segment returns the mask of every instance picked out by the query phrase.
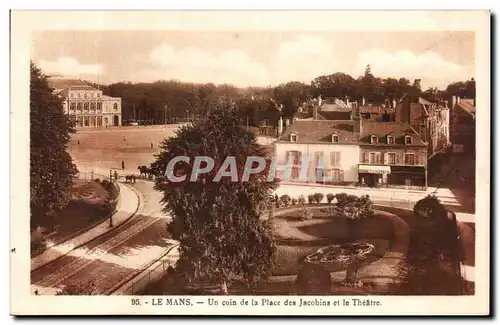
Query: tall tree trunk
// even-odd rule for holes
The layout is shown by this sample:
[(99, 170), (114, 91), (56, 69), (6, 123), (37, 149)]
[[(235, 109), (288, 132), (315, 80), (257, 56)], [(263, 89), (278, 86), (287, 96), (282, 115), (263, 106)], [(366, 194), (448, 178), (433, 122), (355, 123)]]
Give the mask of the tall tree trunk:
[(349, 284), (353, 284), (357, 282), (358, 278), (358, 273), (360, 265), (359, 261), (355, 260), (351, 263), (350, 263), (347, 269), (345, 282)]

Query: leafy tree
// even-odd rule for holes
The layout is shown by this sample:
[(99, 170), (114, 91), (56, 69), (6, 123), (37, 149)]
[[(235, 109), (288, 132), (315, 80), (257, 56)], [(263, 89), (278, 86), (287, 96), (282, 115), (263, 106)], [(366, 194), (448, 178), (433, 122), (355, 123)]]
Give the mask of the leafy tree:
[(320, 193), (315, 193), (314, 195), (314, 199), (317, 204), (321, 203), (324, 197), (324, 194)]
[[(178, 156), (187, 156), (191, 159), (189, 163), (183, 162), (177, 163), (172, 172), (178, 176), (187, 175), (183, 182), (172, 182), (168, 177), (158, 177), (155, 182), (155, 188), (163, 193), (162, 201), (165, 206), (165, 210), (171, 213), (173, 220), (168, 229), (176, 239), (180, 240), (180, 256), (177, 266), (189, 280), (206, 279), (220, 283), (222, 293), (227, 293), (228, 282), (235, 277), (245, 278), (251, 288), (256, 288), (257, 284), (268, 277), (272, 266), (275, 247), (275, 241), (270, 222), (263, 215), (262, 202), (272, 202), (272, 191), (278, 186), (275, 181), (269, 182), (267, 178), (270, 161), (261, 173), (251, 175), (247, 182), (240, 179), (248, 156), (256, 156), (266, 158), (264, 148), (257, 143), (254, 133), (246, 131), (246, 126), (242, 124), (238, 112), (232, 105), (224, 104), (209, 113), (206, 118), (180, 128), (175, 136), (164, 141), (153, 165), (157, 169), (165, 170), (169, 161)], [(195, 182), (190, 180), (193, 159), (197, 156), (207, 156), (213, 158), (215, 166), (212, 171), (199, 175)], [(215, 178), (227, 156), (235, 156), (238, 177), (237, 181), (225, 176), (217, 182)], [(229, 166), (229, 170), (235, 166)]]
[(300, 205), (304, 205), (306, 203), (305, 198), (303, 195), (300, 195), (297, 201), (298, 204)]
[(280, 198), (284, 206), (287, 207), (290, 205), (291, 201), (291, 197), (289, 195), (285, 194), (286, 195), (281, 196), (281, 198)]
[(367, 218), (373, 216), (374, 212), (373, 204), (368, 195), (366, 195), (359, 197), (345, 193), (341, 193), (336, 195), (338, 203), (334, 207), (337, 215), (345, 217), (347, 221), (348, 229), (348, 241), (354, 241), (357, 236), (358, 221), (364, 218)]
[(72, 179), (77, 171), (67, 150), (67, 146), (70, 139), (70, 134), (74, 132), (73, 125), (63, 110), (63, 99), (54, 93), (48, 84), (46, 76), (31, 61), (30, 66), (30, 191), (31, 227), (35, 228), (39, 225), (50, 223), (56, 212), (66, 206), (71, 197)]
[(273, 93), (273, 97), (278, 104), (283, 105), (282, 115), (286, 118), (292, 118), (296, 112), (298, 107), (305, 101), (310, 99), (310, 86), (300, 82), (293, 81), (288, 83), (282, 84), (274, 88)]
[(447, 221), (447, 211), (436, 196), (432, 195), (428, 195), (416, 203), (413, 210), (415, 215), (421, 219), (420, 225), (426, 230), (421, 233), (425, 233), (428, 236), (423, 240), (427, 246), (427, 253), (430, 258), (437, 258), (438, 254), (442, 253), (444, 246), (450, 238), (447, 237), (448, 232)]
[(326, 195), (327, 201), (329, 204), (333, 201), (333, 200), (335, 197), (335, 195), (331, 193), (329, 193)]

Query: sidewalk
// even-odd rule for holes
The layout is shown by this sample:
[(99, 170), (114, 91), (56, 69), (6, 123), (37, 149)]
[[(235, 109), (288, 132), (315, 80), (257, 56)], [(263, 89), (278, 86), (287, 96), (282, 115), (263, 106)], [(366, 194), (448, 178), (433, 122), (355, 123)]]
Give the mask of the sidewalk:
[(32, 271), (58, 258), (67, 254), (74, 249), (99, 236), (113, 229), (127, 220), (141, 210), (144, 203), (142, 196), (138, 191), (126, 185), (119, 183), (117, 183), (120, 188), (120, 195), (116, 210), (112, 217), (114, 228), (109, 228), (109, 219), (107, 219), (91, 229), (64, 242), (49, 248), (41, 254), (31, 259), (31, 271)]

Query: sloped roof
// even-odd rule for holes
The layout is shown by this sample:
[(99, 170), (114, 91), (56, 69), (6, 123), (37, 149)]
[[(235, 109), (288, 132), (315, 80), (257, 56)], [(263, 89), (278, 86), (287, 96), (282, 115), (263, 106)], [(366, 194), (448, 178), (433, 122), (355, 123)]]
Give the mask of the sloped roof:
[(386, 112), (388, 113), (392, 113), (396, 110), (394, 108), (388, 107), (383, 107), (380, 105), (367, 105), (363, 106), (360, 106), (359, 110), (361, 114), (368, 114), (366, 113), (373, 114), (382, 114)]
[(321, 120), (350, 120), (351, 118), (351, 112), (350, 110), (348, 111), (324, 111), (318, 112), (318, 119)]
[(336, 134), (339, 136), (339, 144), (357, 144), (357, 140), (354, 133), (354, 121), (307, 121), (303, 120), (301, 121), (297, 121), (287, 128), (281, 137), (278, 141), (290, 142), (290, 135), (293, 133), (298, 135), (297, 143), (332, 143), (331, 135)]
[(49, 78), (48, 80), (49, 86), (57, 91), (57, 90), (61, 90), (74, 86), (87, 86), (87, 85), (84, 81), (77, 79), (71, 79), (53, 78)]
[[(404, 139), (405, 135), (411, 135), (413, 138), (413, 145), (420, 146), (425, 145), (418, 133), (405, 122), (384, 122), (364, 120), (362, 122), (362, 133), (360, 139), (360, 144), (381, 145), (387, 145), (387, 135), (393, 135), (395, 138), (395, 145), (405, 145)], [(379, 144), (371, 144), (371, 135), (375, 135), (379, 137)]]
[(460, 99), (460, 102), (456, 104), (467, 112), (473, 116), (475, 116), (476, 109), (474, 105), (474, 103), (472, 99)]

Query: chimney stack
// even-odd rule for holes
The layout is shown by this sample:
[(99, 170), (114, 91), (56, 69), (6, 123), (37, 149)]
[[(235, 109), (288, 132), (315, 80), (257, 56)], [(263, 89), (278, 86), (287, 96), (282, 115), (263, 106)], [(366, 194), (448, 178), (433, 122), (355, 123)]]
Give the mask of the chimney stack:
[(283, 132), (283, 121), (281, 116), (278, 122), (278, 137), (282, 137), (281, 136)]

